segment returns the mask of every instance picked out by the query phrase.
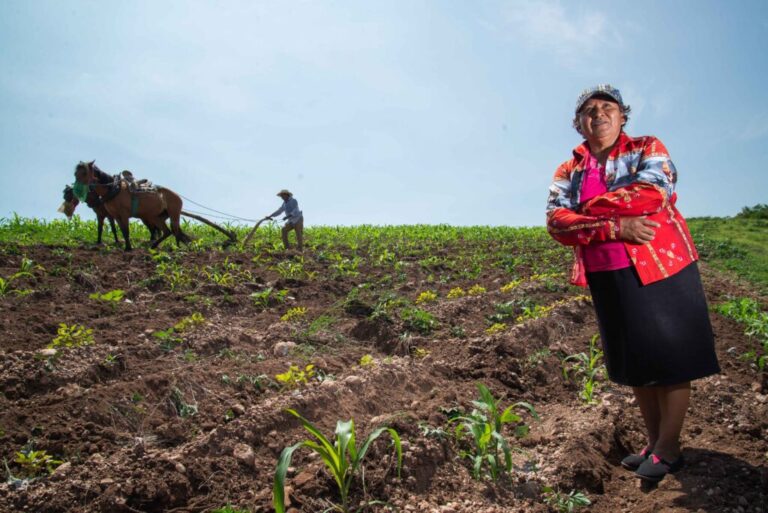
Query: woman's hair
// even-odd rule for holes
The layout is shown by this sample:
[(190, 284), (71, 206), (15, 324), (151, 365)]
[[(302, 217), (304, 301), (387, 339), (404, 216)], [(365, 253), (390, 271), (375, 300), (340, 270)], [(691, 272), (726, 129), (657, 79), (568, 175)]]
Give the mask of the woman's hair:
[[(626, 125), (630, 118), (631, 106), (620, 103), (617, 103), (615, 99), (608, 95), (597, 94), (591, 97), (594, 98), (598, 98), (608, 100), (618, 104), (625, 119), (622, 125), (622, 129)], [(582, 134), (580, 128), (579, 117), (581, 111), (578, 111), (575, 116), (572, 123), (573, 128), (580, 134)]]

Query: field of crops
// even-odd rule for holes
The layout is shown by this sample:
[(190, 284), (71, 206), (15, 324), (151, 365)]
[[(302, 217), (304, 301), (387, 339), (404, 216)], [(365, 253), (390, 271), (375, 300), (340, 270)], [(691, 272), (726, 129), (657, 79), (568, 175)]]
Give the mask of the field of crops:
[[(764, 362), (768, 349), (768, 316), (763, 288), (701, 263), (723, 374), (697, 381), (683, 439), (687, 468), (652, 489), (642, 488), (618, 461), (642, 443), (642, 422), (629, 390), (605, 381), (589, 293), (566, 283), (572, 257), (540, 228), (418, 226), (306, 228), (304, 253), (284, 252), (276, 227), (260, 227), (251, 245), (223, 248), (221, 234), (193, 224), (183, 228), (197, 239), (182, 250), (167, 241), (159, 252), (146, 249), (148, 235), (142, 225), (131, 226), (138, 248), (127, 254), (110, 243), (97, 247), (95, 222), (16, 219), (0, 220), (0, 456), (4, 461), (0, 511), (59, 512), (272, 512), (275, 489), (290, 513), (330, 511), (471, 513), (592, 511), (597, 512), (764, 512), (768, 501), (768, 381)], [(275, 472), (284, 449), (304, 441), (281, 468), (286, 480), (275, 487)], [(242, 241), (248, 227), (235, 227)], [(704, 219), (694, 235), (702, 238)]]

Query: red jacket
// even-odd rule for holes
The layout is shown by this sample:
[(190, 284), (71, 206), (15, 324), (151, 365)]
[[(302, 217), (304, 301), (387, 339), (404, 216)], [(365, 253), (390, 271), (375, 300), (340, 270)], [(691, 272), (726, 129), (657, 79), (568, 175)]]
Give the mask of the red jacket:
[(678, 176), (664, 144), (653, 136), (632, 138), (622, 132), (606, 163), (606, 181), (609, 191), (582, 204), (579, 200), (584, 161), (587, 150), (586, 141), (573, 150), (574, 157), (557, 168), (551, 188), (547, 209), (547, 229), (551, 236), (560, 243), (575, 247), (575, 260), (571, 278), (573, 284), (587, 286), (581, 247), (592, 242), (618, 239), (621, 217), (646, 215), (659, 224), (653, 242), (642, 244), (625, 243), (626, 249), (642, 283), (646, 285), (673, 275), (699, 258), (684, 218), (675, 207), (676, 199), (674, 188)]

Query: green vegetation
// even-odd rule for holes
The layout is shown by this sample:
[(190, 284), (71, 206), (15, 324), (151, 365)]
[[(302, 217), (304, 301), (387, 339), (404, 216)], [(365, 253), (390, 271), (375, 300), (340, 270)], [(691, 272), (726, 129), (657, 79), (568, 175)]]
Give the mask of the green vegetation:
[(298, 365), (291, 365), (285, 373), (278, 374), (274, 377), (279, 383), (283, 384), (286, 388), (291, 389), (297, 388), (303, 385), (307, 385), (309, 380), (313, 378), (315, 375), (314, 365), (309, 364), (302, 370)]
[(761, 372), (765, 370), (768, 353), (768, 312), (761, 311), (759, 305), (755, 300), (748, 298), (737, 298), (722, 304), (716, 307), (716, 311), (745, 325), (745, 334), (755, 342), (755, 346), (742, 355), (742, 358), (753, 362)]
[(600, 336), (596, 334), (592, 338), (589, 345), (589, 354), (582, 352), (568, 356), (563, 359), (563, 376), (569, 380), (569, 371), (581, 378), (581, 382), (582, 388), (578, 396), (587, 404), (592, 404), (596, 402), (595, 395), (597, 387), (597, 378), (605, 376), (605, 367), (601, 362), (603, 356), (603, 352), (597, 348), (597, 341)]
[(763, 292), (768, 292), (768, 260), (765, 256), (768, 249), (768, 221), (765, 204), (754, 207), (746, 207), (738, 216), (730, 218), (718, 218), (706, 217), (689, 219), (688, 224), (701, 259), (716, 269), (729, 271), (756, 284)]
[(571, 513), (583, 507), (591, 505), (591, 502), (584, 493), (574, 490), (567, 494), (554, 489), (551, 487), (543, 487), (543, 492), (544, 502), (555, 509), (559, 513)]
[(280, 317), (281, 321), (288, 322), (293, 322), (304, 317), (308, 310), (304, 307), (295, 307), (289, 309), (285, 314)]
[(55, 459), (44, 450), (36, 451), (30, 448), (26, 448), (21, 451), (17, 452), (14, 460), (21, 468), (22, 475), (26, 478), (33, 478), (52, 473), (63, 461)]
[(448, 422), (457, 422), (454, 432), (456, 439), (460, 441), (468, 434), (472, 441), (472, 450), (461, 450), (460, 455), (472, 460), (472, 474), (475, 479), (481, 479), (483, 468), (487, 468), (491, 478), (495, 480), (512, 469), (512, 449), (503, 432), (503, 428), (507, 424), (514, 425), (514, 436), (521, 437), (527, 435), (529, 428), (523, 422), (522, 417), (513, 411), (518, 408), (525, 408), (535, 419), (539, 419), (535, 410), (528, 402), (518, 402), (501, 411), (500, 400), (496, 400), (485, 385), (477, 383), (481, 399), (471, 402), (476, 407), (467, 415), (460, 414), (450, 418)]
[(57, 335), (48, 347), (53, 349), (60, 348), (68, 348), (94, 344), (93, 329), (85, 328), (84, 326), (76, 324), (70, 326), (61, 322), (57, 330)]
[(125, 291), (118, 289), (101, 294), (99, 293), (94, 293), (89, 295), (89, 298), (93, 300), (102, 302), (109, 305), (112, 309), (113, 313), (117, 309), (117, 305), (124, 299)]
[(313, 436), (315, 440), (305, 440), (283, 449), (276, 468), (273, 490), (273, 503), (276, 513), (285, 513), (285, 493), (286, 475), (294, 452), (301, 447), (306, 447), (321, 458), (337, 485), (342, 504), (334, 505), (334, 510), (344, 513), (349, 512), (349, 495), (351, 486), (357, 475), (371, 445), (378, 437), (386, 432), (392, 437), (397, 458), (397, 470), (399, 478), (402, 462), (402, 451), (399, 434), (393, 428), (381, 427), (372, 432), (359, 447), (356, 441), (354, 420), (336, 422), (335, 438), (332, 442), (322, 434), (320, 430), (294, 410), (288, 408), (287, 412), (299, 419), (304, 429)]

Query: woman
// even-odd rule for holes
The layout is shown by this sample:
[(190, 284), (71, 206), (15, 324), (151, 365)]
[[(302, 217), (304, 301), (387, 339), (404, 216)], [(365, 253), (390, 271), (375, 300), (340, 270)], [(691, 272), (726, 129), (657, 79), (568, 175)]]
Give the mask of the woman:
[(631, 109), (624, 104), (620, 92), (609, 85), (600, 85), (583, 92), (577, 101), (573, 125), (586, 140), (574, 149), (572, 158), (558, 167), (550, 191), (547, 209), (547, 230), (559, 243), (575, 247), (575, 262), (571, 280), (576, 285), (589, 286), (597, 316), (609, 378), (614, 382), (632, 387), (647, 430), (647, 444), (639, 453), (627, 456), (621, 463), (645, 481), (659, 482), (667, 473), (678, 471), (684, 464), (679, 439), (690, 397), (690, 381), (719, 372), (707, 307), (696, 262), (698, 256), (684, 219), (675, 207), (677, 173), (663, 144), (655, 137), (629, 137), (623, 130)]

